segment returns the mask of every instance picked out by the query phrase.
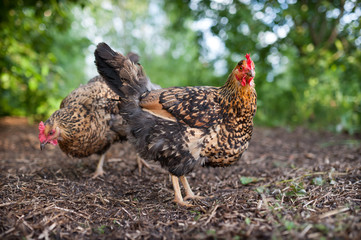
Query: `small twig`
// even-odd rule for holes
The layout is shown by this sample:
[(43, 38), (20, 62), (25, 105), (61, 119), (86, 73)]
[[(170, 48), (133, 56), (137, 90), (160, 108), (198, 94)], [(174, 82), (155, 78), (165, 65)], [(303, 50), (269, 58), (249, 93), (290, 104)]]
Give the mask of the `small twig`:
[(51, 206), (47, 208), (44, 210), (52, 209), (56, 209), (67, 212), (73, 213), (87, 219), (88, 217), (89, 216), (85, 216), (85, 215), (74, 211), (74, 210), (62, 208), (57, 206)]
[(48, 181), (40, 180), (35, 180), (35, 182), (40, 183), (46, 184), (54, 186), (58, 186), (58, 183), (53, 183)]
[(110, 158), (112, 159), (108, 159), (107, 162), (122, 162), (125, 160), (121, 158)]
[(0, 204), (0, 207), (3, 207), (8, 206), (14, 204), (20, 204), (18, 205), (28, 203), (32, 201), (28, 201), (18, 202), (14, 201), (12, 202), (8, 202)]
[(0, 238), (1, 238), (10, 233), (14, 231), (15, 229), (15, 227), (13, 227), (9, 229), (8, 230), (1, 234), (0, 233)]
[(133, 220), (134, 220), (132, 216), (126, 209), (122, 207), (121, 209), (128, 214), (129, 217)]
[(22, 223), (27, 227), (33, 232), (34, 232), (33, 226), (32, 228), (24, 219), (22, 219)]
[(246, 233), (246, 236), (250, 236), (253, 230), (255, 225), (251, 224), (249, 228)]
[(8, 202), (0, 204), (0, 207), (8, 206), (9, 205), (15, 204), (18, 202)]
[(316, 200), (312, 200), (303, 205), (304, 208), (308, 206), (310, 204)]
[(258, 210), (261, 209), (262, 205), (262, 200), (259, 200), (257, 204), (257, 208)]
[(350, 208), (346, 207), (344, 208), (338, 209), (327, 212), (319, 216), (319, 219), (321, 219), (335, 215), (340, 213), (345, 212), (350, 210)]
[(304, 238), (304, 237), (307, 233), (312, 227), (311, 223), (310, 225), (309, 223), (300, 234), (299, 238), (300, 236), (300, 238)]
[(326, 197), (332, 193), (330, 192), (327, 193), (323, 196), (319, 198), (316, 198), (312, 206), (315, 207), (317, 202), (322, 199)]
[(266, 207), (267, 211), (269, 206), (268, 201), (265, 195), (263, 194), (261, 194), (262, 200), (264, 203), (265, 209)]
[(204, 225), (204, 226), (208, 224), (213, 217), (215, 216), (217, 208), (220, 206), (218, 205), (216, 205), (212, 211), (209, 217), (203, 225)]

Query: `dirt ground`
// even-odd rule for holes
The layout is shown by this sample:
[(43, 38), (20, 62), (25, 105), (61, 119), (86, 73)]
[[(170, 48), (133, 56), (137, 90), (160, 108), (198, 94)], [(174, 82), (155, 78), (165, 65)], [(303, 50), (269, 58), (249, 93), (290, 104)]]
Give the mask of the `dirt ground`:
[(151, 162), (152, 169), (143, 168), (140, 176), (137, 168), (135, 152), (128, 143), (120, 143), (113, 146), (107, 155), (108, 160), (105, 164), (106, 176), (91, 180), (91, 175), (95, 169), (99, 157), (95, 155), (86, 159), (76, 159), (68, 157), (56, 146), (48, 146), (44, 151), (40, 151), (37, 137), (38, 131), (36, 125), (27, 125), (26, 119), (5, 118), (0, 120), (0, 239), (246, 239), (361, 239), (361, 140), (351, 136), (314, 132), (299, 128), (292, 132), (284, 129), (274, 129), (255, 127), (255, 132), (248, 151), (239, 162), (229, 168), (198, 168), (187, 177), (194, 192), (207, 197), (205, 200), (191, 202), (196, 206), (189, 208), (177, 206), (172, 200), (174, 195), (168, 173), (161, 170), (157, 163)]

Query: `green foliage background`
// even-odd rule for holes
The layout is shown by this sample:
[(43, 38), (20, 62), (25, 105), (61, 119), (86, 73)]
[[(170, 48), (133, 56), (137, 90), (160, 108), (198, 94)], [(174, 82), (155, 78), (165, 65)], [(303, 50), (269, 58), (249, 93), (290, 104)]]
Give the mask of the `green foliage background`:
[(134, 51), (140, 54), (141, 61), (152, 81), (163, 87), (193, 85), (222, 85), (228, 74), (245, 53), (250, 53), (256, 65), (256, 86), (258, 94), (258, 111), (255, 119), (257, 124), (273, 126), (291, 126), (303, 125), (316, 128), (361, 133), (361, 3), (355, 0), (309, 1), (282, 0), (276, 1), (233, 0), (193, 1), (180, 0), (174, 1), (151, 0), (117, 1), (83, 0), (61, 1), (26, 0), (18, 1), (3, 0), (0, 7), (0, 109), (0, 115), (27, 116), (34, 120), (44, 119), (57, 109), (61, 101), (69, 92), (97, 74), (92, 54), (98, 42), (105, 41), (120, 52)]

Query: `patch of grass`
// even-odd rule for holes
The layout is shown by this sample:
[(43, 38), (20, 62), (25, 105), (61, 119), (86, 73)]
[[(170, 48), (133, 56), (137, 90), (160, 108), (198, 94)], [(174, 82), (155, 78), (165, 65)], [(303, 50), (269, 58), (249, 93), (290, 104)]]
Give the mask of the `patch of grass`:
[(216, 236), (216, 230), (214, 229), (210, 229), (206, 231), (207, 235)]
[(329, 230), (326, 225), (322, 224), (314, 224), (315, 229), (316, 229), (321, 232), (325, 234), (327, 234)]
[(262, 187), (258, 187), (257, 186), (256, 191), (261, 194), (262, 193), (264, 193), (266, 188), (265, 188), (261, 186)]
[(325, 147), (324, 148), (332, 146), (343, 145), (347, 145), (349, 147), (357, 147), (361, 145), (361, 140), (360, 140), (351, 139), (347, 140), (332, 141), (321, 143), (321, 147)]
[(290, 190), (286, 192), (286, 196), (294, 196), (298, 197), (299, 196), (303, 196), (307, 194), (307, 193), (303, 186), (303, 182), (297, 183), (298, 182), (294, 182), (289, 186)]
[(118, 220), (115, 219), (114, 218), (113, 223), (116, 227), (120, 227), (121, 225)]
[(241, 177), (240, 180), (242, 184), (243, 185), (247, 185), (253, 182), (255, 182), (255, 179), (252, 177)]
[(286, 230), (288, 230), (288, 231), (296, 229), (297, 225), (293, 222), (292, 221), (284, 220), (283, 224)]
[(96, 230), (96, 232), (100, 234), (104, 234), (105, 233), (105, 229), (108, 227), (106, 225), (103, 225), (99, 226)]
[[(333, 167), (330, 171), (320, 172), (314, 172), (306, 173), (300, 176), (294, 178), (288, 179), (283, 180), (272, 183), (267, 184), (260, 186), (264, 188), (269, 187), (273, 185), (282, 185), (288, 183), (296, 183), (301, 181), (306, 178), (317, 175), (327, 175), (330, 180), (330, 182), (332, 182), (334, 178), (334, 176), (345, 176), (348, 174), (345, 172), (336, 172), (334, 168)], [(335, 180), (333, 184), (337, 183), (335, 182)]]
[(251, 177), (241, 176), (240, 179), (242, 185), (247, 185), (251, 183), (255, 183), (262, 180), (261, 178)]
[(193, 210), (190, 211), (190, 212), (195, 215), (194, 220), (197, 221), (201, 218), (202, 215), (201, 212)]

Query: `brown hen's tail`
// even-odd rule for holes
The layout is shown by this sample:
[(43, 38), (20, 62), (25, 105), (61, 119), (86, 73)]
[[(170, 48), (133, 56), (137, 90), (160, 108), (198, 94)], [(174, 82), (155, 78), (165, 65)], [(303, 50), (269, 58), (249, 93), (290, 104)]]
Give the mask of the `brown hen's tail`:
[(145, 75), (142, 68), (140, 64), (135, 63), (127, 57), (126, 57), (121, 54), (114, 51), (105, 43), (99, 43), (95, 52), (95, 62), (99, 73), (105, 80), (108, 86), (123, 99), (133, 100), (137, 99), (140, 95), (148, 90), (147, 87), (149, 80)]

